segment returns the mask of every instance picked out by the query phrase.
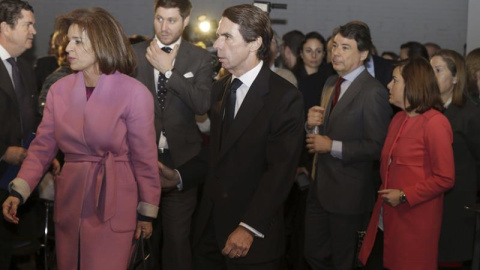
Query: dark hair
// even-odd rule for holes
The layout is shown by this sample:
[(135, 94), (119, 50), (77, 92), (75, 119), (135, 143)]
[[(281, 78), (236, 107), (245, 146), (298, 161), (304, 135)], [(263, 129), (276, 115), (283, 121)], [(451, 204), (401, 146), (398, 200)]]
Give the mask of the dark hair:
[(429, 62), (424, 57), (413, 57), (401, 61), (396, 64), (396, 67), (400, 68), (405, 85), (404, 100), (409, 102), (409, 107), (405, 107), (405, 111), (410, 112), (414, 111), (421, 114), (431, 109), (435, 109), (442, 112), (444, 108), (435, 74)]
[(477, 72), (480, 71), (480, 48), (477, 48), (469, 52), (466, 58), (467, 78), (467, 85), (469, 94), (475, 97), (479, 97), (479, 91), (477, 81), (479, 78), (477, 78)]
[(428, 60), (429, 58), (428, 52), (424, 45), (418, 42), (412, 41), (411, 41), (401, 45), (400, 49), (408, 49), (408, 54), (407, 52), (408, 58), (417, 57), (422, 57)]
[(437, 51), (441, 49), (441, 48), (438, 44), (430, 42), (429, 42), (422, 44), (426, 47), (430, 46), (435, 48)]
[(260, 36), (262, 39), (262, 43), (257, 52), (257, 57), (261, 60), (267, 59), (270, 49), (270, 45), (273, 35), (270, 20), (267, 13), (255, 6), (248, 4), (243, 4), (230, 7), (223, 12), (222, 16), (239, 25), (239, 31), (246, 43), (254, 41)]
[(305, 45), (308, 40), (315, 39), (319, 41), (324, 47), (324, 51), (326, 45), (325, 38), (319, 33), (314, 31), (306, 34), (304, 39), (301, 44), (300, 49), (300, 51), (303, 50), (303, 46)]
[(189, 16), (192, 8), (192, 3), (188, 0), (156, 0), (154, 6), (154, 10), (156, 11), (159, 7), (168, 8), (178, 8), (180, 12), (181, 17), (184, 19)]
[(397, 61), (399, 57), (396, 53), (390, 51), (387, 51), (383, 52), (381, 56), (383, 57), (384, 55), (389, 56), (391, 57), (393, 61)]
[(22, 10), (26, 10), (29, 11), (34, 12), (32, 7), (28, 2), (19, 0), (4, 0), (0, 2), (0, 23), (5, 22), (13, 28), (16, 24), (18, 20), (24, 16), (21, 13)]
[[(324, 38), (320, 33), (314, 31), (306, 34), (302, 42), (298, 52), (295, 53), (299, 55), (303, 50), (303, 46), (305, 45), (308, 40), (312, 40), (313, 39), (317, 40), (322, 44), (324, 53), (323, 56), (321, 64), (322, 63), (323, 63), (326, 57), (326, 42)], [(297, 76), (300, 76), (300, 74), (304, 68), (304, 61), (302, 57), (299, 57), (295, 65), (292, 70)]]
[(105, 10), (99, 7), (90, 9), (77, 9), (67, 14), (57, 17), (55, 24), (55, 28), (59, 30), (61, 35), (67, 36), (68, 28), (74, 24), (79, 26), (88, 36), (91, 42), (92, 46), (100, 71), (105, 74), (111, 74), (117, 71), (129, 75), (133, 74), (136, 67), (136, 59), (132, 48), (120, 24), (112, 15)]
[(467, 78), (465, 68), (465, 62), (462, 56), (458, 53), (452, 50), (441, 49), (431, 56), (433, 57), (438, 56), (442, 58), (452, 75), (457, 77), (457, 81), (454, 87), (452, 95), (452, 104), (458, 106), (463, 106), (465, 99), (465, 91)]
[(303, 46), (302, 42), (305, 40), (305, 36), (301, 31), (297, 30), (293, 30), (289, 32), (288, 32), (282, 36), (283, 47), (284, 46), (290, 48), (291, 52), (296, 56), (298, 57), (302, 47)]
[(357, 49), (362, 52), (367, 51), (368, 53), (367, 58), (368, 60), (368, 56), (371, 52), (373, 45), (371, 38), (370, 31), (368, 25), (362, 22), (357, 21), (353, 21), (346, 24), (335, 29), (332, 36), (334, 37), (339, 33), (342, 37), (355, 40), (357, 44)]

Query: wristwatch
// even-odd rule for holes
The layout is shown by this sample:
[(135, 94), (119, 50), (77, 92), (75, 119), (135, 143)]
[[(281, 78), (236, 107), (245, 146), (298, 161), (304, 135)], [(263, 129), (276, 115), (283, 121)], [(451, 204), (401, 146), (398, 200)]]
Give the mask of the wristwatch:
[(400, 190), (400, 196), (399, 200), (401, 203), (405, 203), (407, 200), (406, 196), (403, 190)]
[(172, 70), (167, 70), (164, 75), (166, 75), (164, 76), (168, 79), (170, 79), (170, 78), (172, 74)]

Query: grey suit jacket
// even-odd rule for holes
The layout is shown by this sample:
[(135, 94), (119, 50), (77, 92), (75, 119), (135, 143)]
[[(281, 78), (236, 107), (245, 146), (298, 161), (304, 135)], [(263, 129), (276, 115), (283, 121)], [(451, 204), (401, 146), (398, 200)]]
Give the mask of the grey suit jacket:
[[(0, 121), (1, 125), (0, 132), (0, 158), (9, 146), (22, 146), (22, 131), (20, 117), (20, 110), (13, 85), (12, 81), (4, 64), (3, 61), (0, 61)], [(23, 83), (29, 93), (30, 103), (36, 113), (38, 96), (36, 85), (36, 81), (32, 66), (21, 58), (17, 58), (18, 66), (22, 77)], [(6, 162), (0, 162), (0, 177), (6, 167)], [(35, 123), (38, 124), (38, 115), (35, 115)]]
[(167, 139), (169, 148), (173, 163), (176, 168), (184, 164), (191, 159), (199, 154), (201, 147), (202, 139), (195, 121), (195, 115), (205, 114), (210, 109), (210, 96), (213, 79), (212, 57), (207, 51), (195, 46), (188, 42), (183, 40), (182, 41), (177, 54), (172, 75), (167, 82), (167, 93), (165, 107), (163, 113), (160, 108), (157, 97), (153, 66), (146, 59), (146, 50), (152, 40), (133, 45), (138, 58), (136, 78), (144, 84), (151, 92), (154, 97), (155, 109), (155, 127), (157, 135), (157, 143), (163, 128)]
[(323, 127), (321, 133), (335, 140), (342, 142), (342, 159), (335, 158), (329, 153), (317, 154), (317, 169), (314, 189), (322, 207), (328, 211), (341, 214), (359, 214), (367, 212), (372, 209), (376, 197), (372, 178), (374, 161), (379, 159), (392, 113), (385, 88), (365, 70), (353, 82), (330, 113), (330, 108), (333, 96), (329, 94), (337, 81), (338, 75), (330, 76), (324, 87), (324, 95), (321, 103), (326, 107)]

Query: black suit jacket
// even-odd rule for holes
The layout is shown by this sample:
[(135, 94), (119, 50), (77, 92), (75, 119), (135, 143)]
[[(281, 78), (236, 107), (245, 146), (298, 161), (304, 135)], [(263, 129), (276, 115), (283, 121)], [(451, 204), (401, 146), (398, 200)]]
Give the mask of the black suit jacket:
[(445, 192), (441, 231), (439, 243), (439, 261), (442, 262), (472, 260), (473, 242), (475, 231), (475, 213), (464, 208), (467, 205), (474, 205), (477, 201), (477, 192), (480, 186), (480, 108), (471, 101), (468, 98), (462, 107), (451, 104), (444, 112), (451, 125), (453, 133), (453, 144), (455, 167), (455, 186), (451, 189)]
[(375, 78), (382, 83), (382, 85), (386, 88), (392, 79), (393, 67), (391, 61), (384, 59), (383, 58), (376, 55), (372, 55), (374, 66), (375, 74)]
[(227, 237), (243, 222), (264, 234), (265, 238), (255, 238), (247, 257), (239, 259), (240, 263), (257, 263), (279, 258), (284, 252), (284, 227), (282, 206), (292, 186), (303, 139), (303, 104), (301, 94), (293, 85), (274, 73), (264, 64), (260, 72), (250, 88), (222, 144), (221, 140), (222, 108), (225, 92), (231, 81), (231, 76), (227, 76), (214, 84), (212, 92), (211, 125), (211, 148), (212, 158), (210, 176), (205, 184), (203, 197), (198, 211), (198, 224), (195, 228), (195, 243), (199, 239), (205, 228), (209, 219), (213, 220), (217, 242), (220, 250), (224, 247)]
[[(4, 64), (3, 61), (0, 61), (0, 121), (1, 125), (0, 132), (0, 156), (3, 156), (6, 150), (10, 146), (22, 146), (22, 132), (20, 116), (20, 110), (12, 81)], [(34, 113), (38, 111), (38, 92), (37, 92), (35, 75), (32, 66), (25, 60), (19, 57), (17, 59), (17, 63), (22, 76), (23, 84), (29, 94), (29, 102), (34, 109)], [(7, 166), (6, 162), (0, 162), (0, 176), (2, 175)], [(38, 124), (39, 117), (37, 113), (33, 116), (35, 119), (35, 124)], [(35, 130), (30, 131), (34, 132)]]
[(155, 109), (155, 126), (157, 137), (157, 145), (162, 129), (164, 129), (174, 167), (179, 170), (183, 181), (184, 189), (197, 186), (206, 172), (204, 160), (200, 154), (202, 146), (202, 138), (195, 121), (195, 114), (201, 115), (206, 113), (210, 107), (211, 87), (213, 80), (212, 56), (207, 51), (193, 45), (186, 41), (182, 40), (175, 61), (171, 76), (167, 83), (167, 91), (165, 110), (161, 111), (157, 97), (154, 73), (154, 68), (146, 58), (146, 50), (152, 40), (133, 45), (138, 59), (136, 77), (140, 81), (149, 89), (154, 97)]

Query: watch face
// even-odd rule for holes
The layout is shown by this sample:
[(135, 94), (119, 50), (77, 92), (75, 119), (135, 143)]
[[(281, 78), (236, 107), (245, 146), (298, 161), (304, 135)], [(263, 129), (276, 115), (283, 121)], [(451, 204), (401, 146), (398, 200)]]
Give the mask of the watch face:
[(165, 72), (165, 76), (168, 80), (171, 76), (172, 74), (172, 72), (173, 71), (169, 70)]

